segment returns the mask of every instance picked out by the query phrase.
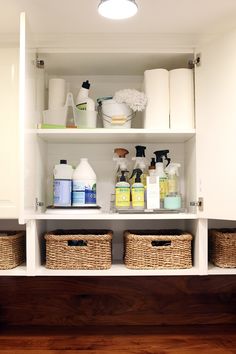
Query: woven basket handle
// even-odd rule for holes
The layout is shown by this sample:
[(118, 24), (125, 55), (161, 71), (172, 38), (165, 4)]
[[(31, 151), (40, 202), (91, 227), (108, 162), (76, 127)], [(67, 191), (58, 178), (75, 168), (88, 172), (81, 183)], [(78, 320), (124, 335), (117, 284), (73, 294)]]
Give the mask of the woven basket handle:
[(88, 246), (88, 242), (83, 240), (69, 240), (67, 244), (69, 245), (67, 246), (74, 247), (84, 247)]
[(159, 248), (167, 248), (171, 247), (171, 241), (155, 240), (151, 242), (152, 247)]

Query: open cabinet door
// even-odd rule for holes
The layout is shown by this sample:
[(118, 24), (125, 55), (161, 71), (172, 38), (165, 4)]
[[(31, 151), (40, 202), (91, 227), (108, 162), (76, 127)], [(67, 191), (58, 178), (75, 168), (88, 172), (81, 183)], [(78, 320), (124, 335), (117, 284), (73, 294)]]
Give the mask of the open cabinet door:
[(20, 84), (20, 101), (19, 105), (20, 109), (19, 116), (20, 146), (20, 164), (19, 168), (20, 174), (20, 212), (19, 223), (25, 223), (25, 215), (32, 214), (35, 210), (36, 182), (36, 137), (34, 120), (35, 112), (35, 92), (36, 88), (35, 81), (35, 76), (36, 68), (35, 63), (36, 57), (35, 52), (30, 44), (29, 33), (27, 26), (25, 13), (21, 13), (20, 18), (20, 79), (19, 77)]
[(201, 65), (196, 67), (196, 129), (197, 165), (197, 180), (198, 196), (203, 198), (203, 211), (199, 211), (199, 216), (205, 218), (232, 220), (236, 220), (236, 209), (235, 205), (236, 197), (236, 31), (224, 35), (205, 45), (196, 52), (201, 54)]

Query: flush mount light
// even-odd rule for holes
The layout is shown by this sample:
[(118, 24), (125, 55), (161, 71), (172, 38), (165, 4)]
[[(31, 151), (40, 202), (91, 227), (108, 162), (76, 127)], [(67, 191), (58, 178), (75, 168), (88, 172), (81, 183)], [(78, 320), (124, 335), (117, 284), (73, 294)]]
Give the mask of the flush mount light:
[(138, 8), (136, 2), (135, 4), (135, 0), (101, 0), (100, 5), (99, 3), (98, 10), (99, 14), (107, 18), (117, 20), (121, 19), (125, 19), (134, 16), (137, 12)]

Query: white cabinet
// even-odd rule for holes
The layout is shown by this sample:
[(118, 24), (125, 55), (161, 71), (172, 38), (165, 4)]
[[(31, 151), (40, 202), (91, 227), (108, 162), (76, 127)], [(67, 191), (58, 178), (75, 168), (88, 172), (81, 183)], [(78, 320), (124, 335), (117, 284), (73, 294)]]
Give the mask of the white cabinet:
[(19, 50), (16, 48), (0, 48), (0, 130), (1, 151), (0, 156), (1, 176), (0, 187), (0, 218), (18, 218), (18, 202), (19, 174), (18, 141), (18, 105), (19, 101), (18, 94), (19, 93), (18, 86)]
[[(236, 220), (236, 216), (233, 210), (233, 202), (236, 198), (236, 190), (234, 186), (236, 168), (233, 163), (233, 154), (236, 149), (236, 142), (233, 138), (235, 123), (234, 115), (236, 111), (234, 96), (236, 74), (234, 65), (236, 53), (234, 46), (235, 34), (231, 33), (195, 51), (201, 53), (201, 64), (195, 68), (196, 114), (196, 129), (185, 131), (159, 131), (142, 129), (142, 118), (138, 117), (132, 130), (107, 130), (103, 129), (91, 130), (43, 130), (37, 129), (40, 114), (37, 110), (36, 56), (45, 61), (45, 79), (55, 76), (65, 77), (72, 92), (76, 93), (82, 80), (89, 79), (93, 82), (95, 89), (93, 93), (95, 97), (113, 94), (116, 89), (127, 87), (141, 88), (143, 70), (161, 66), (170, 69), (180, 67), (188, 67), (188, 61), (194, 58), (194, 51), (192, 47), (183, 51), (169, 48), (165, 52), (156, 46), (144, 50), (131, 43), (127, 51), (118, 43), (107, 50), (86, 46), (78, 45), (71, 49), (44, 48), (40, 47), (36, 50), (37, 44), (32, 48), (25, 39), (25, 18), (24, 13), (21, 17), (21, 81), (20, 111), (21, 133), (21, 187), (20, 222), (28, 222), (28, 230), (31, 234), (28, 243), (28, 256), (31, 274), (42, 275), (79, 275), (147, 275), (163, 275), (208, 274), (207, 253), (207, 240), (208, 218)], [(147, 144), (148, 158), (155, 150), (168, 148), (173, 161), (181, 162), (181, 190), (185, 204), (186, 212), (178, 214), (151, 214), (129, 215), (113, 214), (109, 212), (111, 194), (113, 190), (113, 169), (112, 156), (114, 147), (126, 147), (134, 155), (134, 144)], [(109, 272), (50, 272), (43, 267), (43, 232), (58, 227), (68, 227), (89, 226), (115, 229), (116, 233), (114, 240), (114, 258), (117, 262)], [(122, 265), (122, 242), (121, 229), (137, 227), (139, 222), (139, 227), (158, 228), (186, 228), (194, 233), (194, 267), (187, 271), (175, 271), (131, 272)], [(102, 215), (47, 215), (44, 208), (52, 202), (52, 167), (61, 159), (67, 159), (75, 166), (83, 156), (88, 157), (98, 176), (98, 202), (102, 207)], [(190, 207), (190, 202), (196, 202), (203, 197), (203, 212), (196, 207)], [(39, 207), (38, 202), (44, 204)]]

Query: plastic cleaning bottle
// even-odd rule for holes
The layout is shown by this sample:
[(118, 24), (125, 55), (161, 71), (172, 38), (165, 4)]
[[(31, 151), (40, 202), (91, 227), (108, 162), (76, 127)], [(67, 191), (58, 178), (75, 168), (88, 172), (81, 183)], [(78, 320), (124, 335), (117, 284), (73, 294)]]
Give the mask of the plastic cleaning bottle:
[(72, 181), (72, 206), (92, 206), (96, 205), (96, 175), (94, 171), (88, 162), (88, 158), (81, 158), (80, 162), (73, 174)]
[(164, 199), (164, 208), (167, 209), (180, 209), (181, 207), (181, 197), (179, 191), (179, 186), (178, 175), (179, 177), (178, 169), (182, 166), (178, 163), (170, 163), (166, 168), (165, 170), (167, 174), (168, 178), (167, 180), (168, 186), (168, 193), (166, 197)]
[(114, 149), (114, 154), (113, 160), (117, 162), (115, 177), (115, 184), (120, 181), (120, 179), (122, 175), (122, 171), (124, 172), (124, 176), (127, 183), (128, 181), (128, 172), (129, 174), (128, 167), (128, 160), (126, 157), (126, 156), (129, 152), (129, 151), (123, 148), (118, 148)]
[(76, 101), (76, 107), (81, 110), (94, 111), (95, 111), (95, 103), (89, 96), (90, 83), (87, 79), (85, 82), (83, 82), (81, 87), (78, 93)]
[(159, 177), (160, 193), (160, 208), (164, 208), (164, 199), (168, 193), (167, 175), (166, 174), (164, 168), (164, 164), (163, 160), (165, 160), (167, 161), (167, 165), (165, 166), (168, 166), (170, 162), (170, 158), (166, 157), (169, 152), (169, 150), (161, 150), (159, 151), (155, 151), (154, 153), (156, 156), (156, 176)]
[(141, 177), (142, 173), (141, 169), (134, 169), (131, 177), (132, 179), (135, 175), (135, 181), (132, 185), (131, 192), (132, 190), (132, 207), (135, 209), (144, 209), (145, 205), (144, 195), (145, 193), (145, 189), (143, 184), (141, 181)]
[(63, 206), (66, 207), (71, 206), (71, 202), (72, 182), (72, 178), (73, 170), (72, 166), (71, 166), (67, 164), (67, 160), (60, 160), (60, 164), (59, 165), (55, 165), (53, 172), (54, 177), (53, 186), (53, 205), (59, 207)]
[(121, 175), (120, 180), (121, 181), (117, 182), (115, 190), (116, 190), (115, 199), (115, 203), (116, 209), (128, 209), (130, 206), (130, 184), (126, 181), (125, 172), (126, 171), (121, 171)]
[[(145, 152), (146, 148), (147, 147), (138, 145), (139, 146), (135, 146), (136, 150), (136, 157), (133, 157), (132, 160), (135, 160), (134, 168), (133, 171), (137, 169), (139, 169), (142, 171), (141, 180), (141, 181), (146, 189), (146, 179), (148, 172), (147, 165), (147, 161), (145, 157)], [(133, 177), (132, 184), (134, 183), (134, 179)]]

